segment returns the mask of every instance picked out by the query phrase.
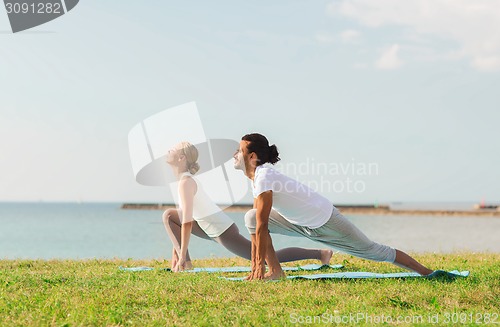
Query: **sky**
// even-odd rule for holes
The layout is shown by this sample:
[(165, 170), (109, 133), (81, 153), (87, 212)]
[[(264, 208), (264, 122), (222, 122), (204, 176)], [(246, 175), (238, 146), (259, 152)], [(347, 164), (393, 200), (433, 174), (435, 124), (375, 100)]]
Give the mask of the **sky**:
[(478, 201), (500, 202), (500, 147), (500, 1), (486, 0), (464, 1), (427, 0), (403, 1), (392, 0), (280, 1), (271, 3), (262, 1), (137, 1), (133, 2), (84, 0), (62, 17), (24, 32), (12, 34), (6, 12), (0, 7), (0, 201), (169, 202), (172, 196), (167, 188), (142, 186), (135, 182), (128, 150), (128, 133), (137, 123), (163, 110), (192, 101), (196, 102), (207, 137), (239, 140), (245, 133), (256, 132), (263, 134), (280, 149), (281, 170), (314, 188), (336, 203), (381, 203), (399, 201)]

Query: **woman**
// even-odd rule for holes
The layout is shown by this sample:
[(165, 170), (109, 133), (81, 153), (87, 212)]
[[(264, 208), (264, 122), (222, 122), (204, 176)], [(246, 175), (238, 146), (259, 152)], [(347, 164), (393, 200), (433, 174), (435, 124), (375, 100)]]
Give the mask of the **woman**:
[[(198, 159), (198, 152), (195, 146), (187, 142), (182, 142), (169, 151), (166, 158), (166, 163), (170, 165), (178, 181), (179, 209), (167, 209), (163, 214), (163, 222), (166, 230), (173, 244), (172, 261), (172, 270), (176, 272), (193, 268), (188, 250), (189, 241), (191, 233), (202, 238), (215, 241), (233, 253), (248, 260), (251, 260), (251, 242), (240, 234), (238, 228), (232, 220), (211, 200), (193, 175), (199, 170)], [(286, 262), (307, 259), (316, 259), (321, 260), (322, 264), (328, 264), (333, 252), (328, 249), (285, 248), (276, 252), (279, 262)]]

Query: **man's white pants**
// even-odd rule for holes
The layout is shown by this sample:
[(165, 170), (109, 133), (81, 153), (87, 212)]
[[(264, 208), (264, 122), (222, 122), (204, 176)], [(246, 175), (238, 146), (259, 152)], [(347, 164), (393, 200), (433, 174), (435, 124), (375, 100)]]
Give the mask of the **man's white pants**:
[[(315, 241), (325, 244), (333, 248), (354, 256), (375, 261), (381, 261), (393, 263), (396, 257), (396, 250), (388, 246), (377, 243), (369, 239), (366, 235), (347, 219), (334, 207), (331, 217), (325, 224), (318, 228), (313, 229), (303, 226), (292, 224), (284, 217), (272, 208), (270, 215), (268, 226), (269, 232), (279, 234), (293, 236), (303, 236)], [(251, 209), (245, 215), (245, 224), (250, 234), (255, 234), (256, 224), (256, 209)]]

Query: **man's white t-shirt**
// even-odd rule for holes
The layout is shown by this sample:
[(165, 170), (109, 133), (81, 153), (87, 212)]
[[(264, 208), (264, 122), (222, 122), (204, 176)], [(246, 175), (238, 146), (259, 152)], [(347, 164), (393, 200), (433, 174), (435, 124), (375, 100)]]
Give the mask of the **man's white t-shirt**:
[(271, 167), (267, 166), (258, 166), (256, 169), (253, 184), (253, 195), (255, 199), (262, 193), (271, 190), (273, 193), (273, 201), (272, 208), (282, 215), (286, 219), (293, 224), (301, 226), (305, 226), (312, 229), (320, 227), (328, 221), (333, 211), (333, 205), (330, 201), (307, 186), (283, 174)]

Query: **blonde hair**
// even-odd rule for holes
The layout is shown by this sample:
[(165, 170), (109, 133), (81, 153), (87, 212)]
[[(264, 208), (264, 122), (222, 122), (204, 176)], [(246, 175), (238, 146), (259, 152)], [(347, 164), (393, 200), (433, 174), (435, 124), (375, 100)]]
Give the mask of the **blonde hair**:
[(200, 168), (199, 164), (197, 163), (198, 157), (198, 151), (196, 147), (190, 143), (188, 142), (182, 142), (180, 143), (181, 147), (181, 150), (185, 156), (186, 160), (187, 168), (190, 173), (194, 175)]

